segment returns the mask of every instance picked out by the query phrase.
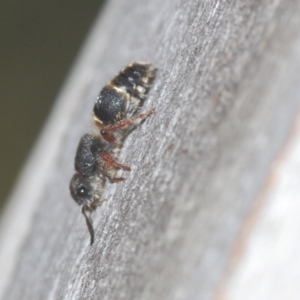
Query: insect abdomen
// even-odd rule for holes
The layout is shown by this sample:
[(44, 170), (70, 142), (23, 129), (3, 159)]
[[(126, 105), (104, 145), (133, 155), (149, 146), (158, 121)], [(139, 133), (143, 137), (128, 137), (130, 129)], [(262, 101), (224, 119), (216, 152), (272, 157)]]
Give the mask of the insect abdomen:
[(154, 71), (151, 63), (139, 63), (135, 62), (127, 66), (104, 87), (97, 98), (94, 108), (94, 114), (99, 121), (104, 125), (112, 124), (126, 117), (129, 117), (135, 113), (140, 106), (142, 106), (144, 100), (154, 76)]
[(100, 121), (104, 124), (110, 124), (122, 118), (125, 112), (126, 108), (126, 103), (123, 95), (112, 87), (110, 86), (105, 86), (101, 91), (98, 97), (94, 107), (94, 113)]

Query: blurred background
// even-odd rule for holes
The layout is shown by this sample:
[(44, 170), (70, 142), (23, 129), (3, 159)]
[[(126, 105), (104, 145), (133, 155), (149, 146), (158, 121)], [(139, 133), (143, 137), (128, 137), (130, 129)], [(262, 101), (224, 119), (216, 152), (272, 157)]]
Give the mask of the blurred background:
[(1, 80), (0, 97), (1, 101), (0, 118), (1, 122), (0, 131), (0, 209), (2, 209), (12, 187), (43, 125), (68, 72), (95, 18), (105, 1), (101, 0), (77, 1), (68, 0), (64, 1), (43, 1), (35, 0), (21, 1), (12, 0), (0, 2), (0, 71)]

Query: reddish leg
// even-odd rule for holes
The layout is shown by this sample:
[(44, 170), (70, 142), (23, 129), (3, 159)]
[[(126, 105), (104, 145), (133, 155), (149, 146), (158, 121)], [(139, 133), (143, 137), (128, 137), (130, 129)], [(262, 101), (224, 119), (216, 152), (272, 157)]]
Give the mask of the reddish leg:
[(103, 130), (100, 131), (100, 132), (104, 139), (115, 146), (117, 143), (117, 141), (114, 135), (110, 133), (109, 133), (103, 129)]
[(130, 167), (124, 165), (120, 163), (115, 160), (114, 159), (109, 153), (105, 152), (100, 152), (99, 154), (102, 159), (110, 166), (125, 170), (126, 171), (131, 171)]
[(109, 174), (107, 175), (106, 175), (109, 180), (114, 183), (123, 181), (126, 179), (122, 177), (113, 177)]
[(113, 177), (109, 171), (108, 170), (107, 164), (101, 164), (100, 167), (100, 172), (106, 177), (113, 183), (123, 181), (126, 179), (122, 177)]
[(123, 127), (125, 127), (133, 123), (138, 119), (144, 119), (154, 113), (155, 109), (156, 108), (152, 108), (152, 109), (145, 113), (136, 115), (130, 118), (126, 119), (124, 119), (114, 124), (106, 126), (100, 132), (105, 139), (109, 142), (111, 143), (115, 143), (116, 142), (116, 138), (115, 137), (111, 132), (112, 132), (119, 129)]

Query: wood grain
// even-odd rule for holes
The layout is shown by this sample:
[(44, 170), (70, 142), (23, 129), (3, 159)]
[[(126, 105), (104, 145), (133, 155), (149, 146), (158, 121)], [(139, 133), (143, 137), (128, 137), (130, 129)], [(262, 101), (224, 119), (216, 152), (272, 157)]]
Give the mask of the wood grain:
[[(111, 0), (97, 22), (61, 94), (34, 153), (26, 168), (2, 222), (1, 245), (13, 245), (6, 269), (7, 279), (2, 291), (3, 299), (212, 299), (223, 277), (227, 259), (246, 214), (259, 190), (276, 154), (283, 145), (299, 107), (300, 27), (300, 7), (297, 1), (163, 1)], [(104, 197), (108, 200), (92, 215), (95, 228), (95, 244), (90, 247), (88, 232), (79, 208), (70, 198), (68, 186), (73, 170), (74, 155), (80, 136), (90, 130), (91, 114), (95, 98), (101, 87), (125, 65), (134, 60), (151, 61), (158, 69), (157, 76), (144, 107), (145, 111), (154, 106), (157, 111), (128, 137), (120, 157), (121, 161), (132, 168), (131, 173), (122, 173), (127, 178), (124, 183), (106, 184)], [(2, 251), (0, 255), (0, 262), (4, 260)]]

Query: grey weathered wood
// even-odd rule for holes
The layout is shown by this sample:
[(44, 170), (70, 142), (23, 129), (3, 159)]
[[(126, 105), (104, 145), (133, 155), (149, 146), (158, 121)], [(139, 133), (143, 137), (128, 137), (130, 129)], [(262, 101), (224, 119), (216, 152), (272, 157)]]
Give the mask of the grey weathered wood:
[[(223, 278), (228, 256), (246, 213), (258, 192), (274, 158), (284, 141), (299, 106), (300, 86), (300, 12), (299, 1), (141, 1), (115, 1), (109, 2), (100, 20), (96, 23), (92, 33), (60, 96), (47, 125), (17, 187), (2, 221), (0, 240), (1, 244), (0, 262), (3, 299), (211, 299)], [(158, 69), (157, 77), (144, 108), (156, 107), (156, 113), (129, 136), (121, 153), (121, 161), (133, 168), (130, 174), (125, 174), (126, 182), (113, 185), (107, 184), (105, 191), (106, 203), (93, 214), (96, 237), (95, 244), (90, 248), (87, 229), (79, 209), (69, 196), (68, 184), (73, 171), (74, 153), (80, 136), (89, 129), (90, 117), (95, 97), (104, 83), (126, 64), (135, 60), (151, 61)]]

